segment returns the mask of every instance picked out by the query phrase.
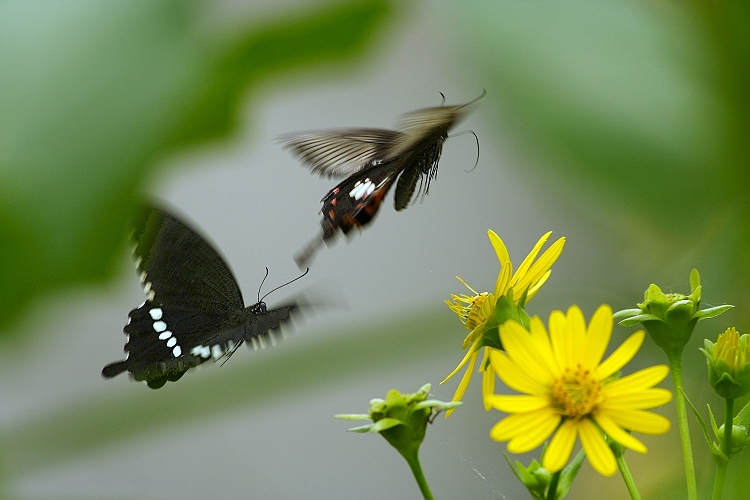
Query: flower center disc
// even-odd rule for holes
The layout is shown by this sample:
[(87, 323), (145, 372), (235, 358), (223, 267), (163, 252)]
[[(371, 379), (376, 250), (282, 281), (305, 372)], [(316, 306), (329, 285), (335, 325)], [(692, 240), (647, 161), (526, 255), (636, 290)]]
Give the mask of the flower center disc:
[(553, 406), (570, 419), (579, 419), (588, 415), (599, 405), (602, 386), (600, 382), (591, 377), (590, 372), (579, 366), (576, 370), (566, 369), (562, 376), (554, 382), (552, 392)]

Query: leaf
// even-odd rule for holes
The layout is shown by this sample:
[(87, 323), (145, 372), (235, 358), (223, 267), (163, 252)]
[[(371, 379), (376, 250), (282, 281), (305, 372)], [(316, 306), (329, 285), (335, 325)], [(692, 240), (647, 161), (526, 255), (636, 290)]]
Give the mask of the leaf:
[(125, 243), (129, 217), (156, 161), (170, 150), (225, 135), (235, 127), (238, 105), (250, 88), (283, 70), (345, 61), (366, 47), (390, 10), (385, 0), (368, 0), (325, 8), (297, 19), (257, 20), (230, 36), (207, 29), (200, 2), (174, 1), (103, 2), (85, 0), (55, 3), (7, 2), (0, 4), (0, 176), (0, 331), (6, 331), (38, 295), (75, 283), (100, 281), (112, 275)]
[(534, 164), (546, 163), (548, 170), (531, 178), (544, 180), (552, 196), (574, 205), (578, 213), (632, 240), (649, 257), (638, 263), (650, 272), (665, 264), (684, 263), (674, 258), (676, 247), (684, 252), (693, 246), (715, 259), (714, 248), (704, 248), (706, 238), (719, 238), (723, 231), (741, 232), (747, 242), (746, 206), (748, 142), (746, 138), (749, 104), (746, 91), (749, 67), (747, 23), (750, 11), (729, 4), (694, 4), (677, 9), (675, 5), (613, 0), (550, 2), (512, 0), (501, 2), (475, 2), (453, 6), (453, 21), (466, 36), (460, 38), (488, 86), (488, 95), (497, 95), (495, 111), (525, 136), (526, 148)]

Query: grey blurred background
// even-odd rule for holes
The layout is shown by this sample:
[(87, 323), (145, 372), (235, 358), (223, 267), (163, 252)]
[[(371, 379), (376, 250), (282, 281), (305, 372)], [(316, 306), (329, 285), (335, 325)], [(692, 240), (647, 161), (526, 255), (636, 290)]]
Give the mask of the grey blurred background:
[[(742, 304), (746, 297), (745, 202), (733, 203), (743, 192), (746, 152), (734, 142), (747, 109), (736, 106), (729, 76), (700, 9), (633, 2), (465, 2), (393, 2), (354, 54), (334, 61), (273, 70), (236, 91), (236, 120), (209, 141), (164, 140), (133, 161), (127, 192), (107, 201), (127, 208), (141, 192), (175, 210), (219, 248), (236, 275), (247, 302), (253, 302), (267, 266), (270, 270), (266, 291), (298, 275), (292, 256), (318, 232), (320, 199), (336, 182), (311, 175), (274, 140), (280, 133), (345, 126), (394, 127), (401, 113), (428, 106), (468, 101), (488, 90), (474, 111), (452, 134), (472, 129), (481, 142), (477, 168), (475, 140), (469, 133), (448, 139), (429, 197), (396, 214), (389, 196), (375, 222), (365, 231), (318, 253), (308, 277), (267, 297), (269, 307), (303, 290), (335, 305), (305, 314), (280, 345), (257, 353), (243, 348), (225, 366), (203, 366), (156, 392), (122, 377), (104, 381), (100, 368), (122, 356), (126, 313), (144, 300), (117, 218), (108, 229), (115, 240), (106, 272), (35, 292), (22, 313), (5, 324), (0, 371), (0, 444), (3, 494), (13, 498), (418, 498), (418, 490), (403, 460), (380, 436), (345, 433), (350, 423), (333, 419), (335, 413), (360, 413), (392, 387), (410, 393), (430, 381), (434, 398), (449, 401), (460, 378), (438, 385), (464, 355), (460, 347), (466, 332), (442, 301), (464, 291), (457, 274), (478, 291), (493, 289), (499, 266), (485, 232), (491, 228), (503, 238), (517, 267), (543, 232), (568, 240), (548, 282), (528, 308), (545, 319), (551, 310), (579, 304), (588, 318), (601, 302), (617, 310), (635, 306), (650, 282), (688, 294), (690, 269), (701, 270), (705, 302)], [(190, 33), (196, 53), (206, 54), (244, 33), (336, 8), (330, 2), (288, 1), (282, 2), (225, 1), (156, 7), (82, 2), (60, 4), (8, 2), (0, 7), (6, 32), (0, 53), (13, 72), (0, 77), (6, 95), (2, 171), (0, 227), (15, 221), (14, 207), (62, 214), (78, 195), (50, 164), (50, 172), (22, 171), (21, 137), (58, 158), (55, 148), (92, 148), (92, 171), (83, 168), (75, 186), (90, 181), (102, 199), (110, 195), (95, 177), (109, 166), (106, 145), (122, 140), (116, 133), (78, 145), (53, 141), (69, 113), (102, 105), (96, 86), (70, 91), (76, 81), (117, 59), (117, 33), (138, 33), (138, 21), (160, 27), (158, 16), (184, 15), (176, 25)], [(503, 459), (504, 444), (490, 441), (488, 431), (503, 415), (482, 410), (477, 375), (460, 409), (430, 426), (421, 454), (424, 471), (437, 498), (524, 498), (526, 494)], [(121, 102), (116, 107), (129, 117), (122, 129), (133, 131), (138, 145), (160, 137), (148, 124), (161, 123), (180, 109), (185, 86), (164, 84), (156, 76), (187, 70), (156, 58), (140, 69), (137, 46), (124, 73), (144, 71), (133, 95), (164, 85), (154, 104)], [(627, 456), (645, 498), (682, 498), (677, 431), (645, 439), (649, 454)], [(606, 489), (609, 498), (628, 498), (620, 478), (602, 479), (586, 465), (568, 498), (593, 498)], [(686, 350), (687, 386), (696, 402), (714, 401), (704, 383), (702, 355), (693, 347)], [(739, 307), (696, 333), (695, 348), (733, 323), (742, 331), (747, 313)], [(47, 112), (42, 67), (53, 89), (60, 79), (71, 99)], [(694, 440), (701, 480), (710, 485), (711, 466), (697, 433)], [(631, 368), (664, 362), (654, 347), (647, 344)], [(2, 297), (16, 298), (15, 265), (8, 264)], [(58, 112), (64, 119), (36, 124), (33, 113), (22, 113), (26, 100), (44, 119)], [(32, 174), (44, 179), (36, 200), (22, 190), (35, 182)], [(612, 343), (618, 345), (629, 332), (617, 326)], [(35, 247), (42, 254), (56, 251), (42, 240)], [(113, 50), (92, 63), (88, 53)], [(101, 257), (80, 251), (79, 261)], [(118, 82), (117, 70), (102, 89)]]

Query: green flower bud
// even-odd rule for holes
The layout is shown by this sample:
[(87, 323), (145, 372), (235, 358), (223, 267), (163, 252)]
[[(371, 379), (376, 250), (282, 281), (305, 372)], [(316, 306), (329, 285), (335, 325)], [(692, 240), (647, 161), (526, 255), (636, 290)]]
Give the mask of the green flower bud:
[(750, 347), (747, 334), (740, 336), (733, 326), (720, 335), (715, 344), (708, 340), (704, 340), (704, 349), (700, 349), (707, 358), (709, 382), (717, 393), (725, 399), (736, 399), (745, 395), (750, 391)]
[(526, 487), (533, 498), (541, 500), (546, 498), (546, 494), (552, 478), (552, 474), (547, 469), (543, 468), (539, 462), (534, 459), (527, 468), (519, 461), (515, 462), (515, 472), (517, 477)]
[(349, 429), (349, 431), (365, 433), (379, 433), (405, 457), (413, 455), (419, 447), (424, 438), (426, 430), (426, 424), (432, 422), (435, 415), (441, 411), (455, 408), (462, 404), (458, 402), (447, 403), (440, 401), (426, 399), (432, 385), (426, 384), (415, 394), (403, 394), (393, 388), (388, 392), (385, 399), (374, 399), (370, 401), (370, 409), (367, 415), (360, 414), (336, 415), (336, 418), (347, 420), (372, 420), (371, 424)]
[[(535, 458), (527, 468), (518, 461), (512, 462), (507, 453), (505, 456), (507, 462), (516, 476), (526, 487), (533, 499), (538, 500), (560, 499), (565, 498), (577, 475), (585, 458), (585, 454), (582, 449), (576, 456), (559, 474), (554, 494), (550, 495), (549, 489), (552, 483), (553, 475), (550, 471), (546, 469)], [(542, 452), (542, 458), (547, 450), (546, 444)]]
[[(750, 441), (750, 436), (748, 436), (748, 429), (743, 426), (733, 425), (732, 428), (730, 442), (730, 448), (729, 457), (733, 456), (740, 452)], [(716, 433), (717, 440), (722, 441), (724, 436), (724, 425), (722, 424), (718, 429)]]
[(637, 304), (638, 309), (630, 309), (617, 312), (614, 316), (616, 319), (623, 318), (619, 323), (624, 326), (630, 326), (641, 323), (656, 344), (666, 351), (679, 352), (689, 340), (696, 323), (701, 320), (717, 316), (734, 306), (726, 305), (700, 310), (701, 292), (700, 277), (698, 271), (693, 269), (690, 276), (691, 294), (687, 295), (673, 293), (665, 294), (656, 284), (651, 284), (644, 294), (644, 302)]

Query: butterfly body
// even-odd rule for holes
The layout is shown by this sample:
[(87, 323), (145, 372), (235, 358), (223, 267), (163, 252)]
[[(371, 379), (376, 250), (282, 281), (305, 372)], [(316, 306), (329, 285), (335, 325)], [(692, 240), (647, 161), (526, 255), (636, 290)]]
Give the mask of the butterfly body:
[(125, 350), (128, 354), (125, 360), (109, 364), (101, 372), (108, 379), (128, 370), (137, 381), (145, 381), (151, 388), (159, 388), (169, 381), (176, 381), (189, 369), (209, 360), (229, 357), (244, 341), (252, 342), (254, 347), (263, 347), (266, 341), (273, 341), (272, 330), (277, 329), (298, 306), (293, 304), (269, 310), (263, 300), (246, 308), (237, 283), (227, 265), (214, 249), (199, 235), (169, 214), (155, 209), (146, 209), (137, 223), (134, 236), (137, 267), (148, 298), (143, 304), (129, 313), (128, 321), (123, 330), (127, 337)]
[(451, 128), (464, 117), (474, 100), (464, 105), (434, 107), (416, 111), (405, 116), (400, 130), (374, 129), (337, 129), (285, 135), (279, 139), (313, 172), (330, 177), (347, 177), (322, 199), (322, 234), (296, 257), (297, 264), (303, 268), (321, 244), (332, 242), (339, 230), (346, 236), (353, 227), (362, 228), (372, 221), (388, 192), (395, 182), (394, 207), (399, 212), (411, 203), (416, 190), (424, 196), (428, 193), (431, 180), (436, 176), (443, 145)]

